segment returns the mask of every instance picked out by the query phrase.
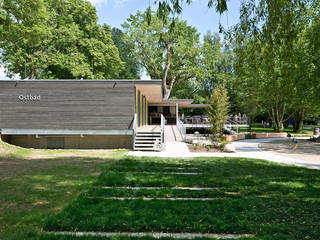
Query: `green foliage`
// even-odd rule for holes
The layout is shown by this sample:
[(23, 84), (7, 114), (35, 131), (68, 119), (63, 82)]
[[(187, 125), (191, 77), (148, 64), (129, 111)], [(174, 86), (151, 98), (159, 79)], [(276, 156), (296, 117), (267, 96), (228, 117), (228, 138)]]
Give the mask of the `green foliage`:
[(212, 132), (213, 139), (218, 139), (222, 136), (223, 132), (223, 128), (228, 116), (229, 106), (229, 98), (227, 94), (227, 91), (224, 85), (217, 85), (214, 90), (213, 89), (212, 95), (208, 100), (209, 107), (208, 110), (209, 121), (212, 126), (211, 130)]
[(170, 95), (171, 91), (175, 85), (194, 78), (201, 72), (201, 68), (199, 66), (200, 49), (199, 34), (195, 28), (187, 25), (185, 21), (176, 20), (174, 30), (171, 30), (169, 23), (164, 23), (159, 19), (155, 13), (151, 12), (151, 21), (148, 25), (147, 17), (147, 13), (142, 13), (138, 11), (135, 15), (131, 15), (127, 22), (122, 25), (129, 38), (128, 42), (134, 42), (137, 55), (142, 65), (146, 70), (152, 79), (162, 79), (163, 95), (167, 99)]
[(194, 149), (194, 150), (198, 150), (200, 145), (199, 143), (194, 143), (192, 144)]
[(129, 40), (125, 40), (127, 37), (120, 29), (116, 28), (112, 28), (112, 39), (114, 43), (118, 49), (121, 60), (122, 61), (124, 62), (124, 67), (120, 73), (118, 78), (125, 79), (140, 79), (140, 68), (139, 61), (138, 57), (135, 52), (135, 48), (134, 43)]
[[(157, 13), (158, 17), (165, 23), (168, 23), (168, 15), (173, 15), (173, 16), (181, 14), (183, 10), (182, 5), (183, 4), (185, 3), (189, 5), (194, 1), (192, 0), (169, 0), (171, 1), (163, 0), (155, 0), (153, 3), (158, 4)], [(226, 11), (228, 10), (227, 5), (227, 0), (208, 0), (207, 4), (208, 8), (216, 7), (215, 8), (216, 12), (220, 13), (221, 14)], [(172, 30), (175, 26), (175, 22), (176, 23), (175, 19), (171, 19), (170, 23)], [(147, 17), (150, 26), (151, 18), (150, 9), (149, 7)]]
[(221, 140), (220, 138), (219, 143), (219, 147), (222, 153), (223, 151), (224, 153), (225, 147), (229, 142), (225, 140)]
[(16, 1), (10, 0), (6, 0), (1, 3), (0, 20), (0, 34), (1, 32), (0, 47), (2, 50), (1, 61), (11, 74), (19, 74), (21, 78), (71, 78), (104, 79), (117, 77), (122, 68), (122, 63), (120, 59), (118, 51), (111, 38), (111, 29), (106, 25), (102, 27), (97, 24), (97, 19), (96, 10), (88, 1), (80, 0), (50, 0), (46, 1), (40, 0), (31, 1), (23, 0)]
[[(213, 90), (217, 85), (221, 84), (225, 84), (226, 88), (228, 89), (228, 93), (231, 100), (234, 100), (234, 95), (232, 83), (233, 79), (233, 66), (235, 61), (233, 51), (228, 47), (222, 44), (219, 36), (217, 33), (213, 34), (209, 32), (204, 36), (204, 40), (202, 48), (201, 66), (204, 71), (204, 73), (199, 80), (200, 89), (199, 94), (206, 98), (210, 96)], [(235, 105), (235, 101), (233, 104)]]
[(295, 114), (298, 114), (301, 122), (305, 113), (314, 109), (318, 101), (316, 95), (318, 87), (314, 82), (313, 72), (316, 66), (311, 60), (314, 53), (310, 51), (310, 42), (307, 38), (305, 33), (312, 22), (311, 13), (310, 1), (294, 1), (286, 0), (282, 1), (270, 0), (262, 0), (257, 3), (253, 0), (248, 0), (243, 3), (241, 9), (241, 21), (233, 30), (235, 42), (235, 52), (237, 57), (236, 66), (237, 79), (234, 85), (238, 94), (238, 101), (242, 103), (244, 109), (246, 109), (249, 116), (253, 116), (260, 109), (267, 112), (273, 123), (273, 127), (277, 130), (282, 129), (284, 122)]
[(211, 147), (211, 145), (206, 145), (206, 150), (209, 151), (210, 151)]

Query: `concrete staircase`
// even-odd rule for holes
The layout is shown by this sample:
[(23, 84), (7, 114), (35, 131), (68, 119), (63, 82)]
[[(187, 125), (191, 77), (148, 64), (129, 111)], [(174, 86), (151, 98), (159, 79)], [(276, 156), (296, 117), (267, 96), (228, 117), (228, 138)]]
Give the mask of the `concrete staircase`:
[(161, 132), (153, 132), (155, 131), (150, 132), (144, 131), (146, 132), (141, 131), (136, 133), (136, 139), (134, 147), (134, 151), (161, 151)]

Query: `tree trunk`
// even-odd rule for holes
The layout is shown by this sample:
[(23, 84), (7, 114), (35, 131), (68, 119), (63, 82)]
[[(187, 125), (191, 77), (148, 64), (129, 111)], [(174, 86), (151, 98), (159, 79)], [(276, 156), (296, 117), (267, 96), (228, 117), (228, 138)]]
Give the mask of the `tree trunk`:
[(32, 68), (31, 75), (30, 74), (30, 79), (34, 79), (35, 70), (36, 69)]
[(268, 112), (269, 116), (272, 121), (272, 126), (275, 131), (278, 131), (283, 130), (283, 119), (285, 111), (285, 107), (283, 106), (279, 106), (279, 104), (274, 104), (276, 105), (271, 104), (270, 106), (270, 110)]
[(303, 123), (305, 112), (305, 110), (304, 109), (300, 109), (298, 110), (297, 110), (293, 117), (293, 131), (297, 133), (301, 133), (303, 129)]

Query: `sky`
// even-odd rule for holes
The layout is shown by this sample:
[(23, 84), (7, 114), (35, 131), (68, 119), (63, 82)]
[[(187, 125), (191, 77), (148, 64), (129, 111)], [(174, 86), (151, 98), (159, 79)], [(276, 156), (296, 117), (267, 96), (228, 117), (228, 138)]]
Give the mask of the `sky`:
[[(219, 20), (223, 26), (227, 28), (235, 24), (239, 21), (240, 0), (228, 0), (228, 12), (221, 16), (212, 9), (208, 9), (207, 4), (208, 0), (196, 0), (190, 5), (183, 5), (183, 11), (179, 18), (187, 21), (189, 25), (196, 27), (203, 37), (208, 31), (215, 32), (219, 32)], [(153, 5), (154, 0), (88, 0), (97, 9), (98, 21), (99, 24), (107, 24), (113, 27), (121, 28), (121, 26), (131, 14), (135, 14), (137, 10), (144, 11), (150, 4), (155, 10), (156, 6)], [(0, 66), (0, 79), (4, 80), (7, 79), (2, 66)], [(18, 79), (18, 76), (14, 77)]]
[[(222, 25), (225, 27), (231, 26), (237, 23), (239, 19), (240, 0), (232, 0), (228, 1), (228, 13), (224, 14), (220, 18), (219, 14), (216, 13), (214, 9), (208, 9), (207, 4), (209, 0), (196, 0), (190, 5), (183, 5), (183, 11), (179, 18), (187, 20), (188, 24), (193, 26), (197, 28), (202, 35), (209, 31), (214, 32), (218, 32), (219, 20), (220, 20)], [(97, 8), (97, 12), (99, 19), (99, 23), (102, 24), (106, 23), (112, 27), (120, 27), (126, 20), (131, 14), (135, 14), (137, 10), (144, 11), (148, 7), (150, 3), (153, 8), (156, 8), (153, 4), (154, 0), (88, 0)]]

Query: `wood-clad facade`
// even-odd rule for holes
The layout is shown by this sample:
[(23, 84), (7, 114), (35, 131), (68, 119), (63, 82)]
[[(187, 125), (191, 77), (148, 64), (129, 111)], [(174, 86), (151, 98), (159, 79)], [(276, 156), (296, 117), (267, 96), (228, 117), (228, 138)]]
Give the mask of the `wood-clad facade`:
[[(39, 81), (23, 81), (19, 82), (8, 81), (1, 82), (0, 99), (0, 128), (15, 129), (43, 129), (76, 130), (126, 130), (130, 129), (134, 115), (134, 82), (129, 83), (127, 82), (121, 83), (112, 82), (66, 81), (47, 81), (43, 82)], [(27, 96), (38, 97), (41, 99), (30, 100), (26, 100), (21, 96)]]
[(155, 99), (155, 93), (161, 92), (161, 82), (156, 80), (37, 80), (27, 80), (13, 81), (0, 81), (0, 129), (3, 139), (7, 139), (11, 143), (23, 146), (23, 139), (26, 139), (25, 147), (48, 148), (56, 141), (56, 146), (64, 146), (64, 148), (95, 148), (132, 148), (132, 125), (136, 114), (138, 126), (146, 125), (148, 121), (148, 101), (163, 99), (160, 93)]

